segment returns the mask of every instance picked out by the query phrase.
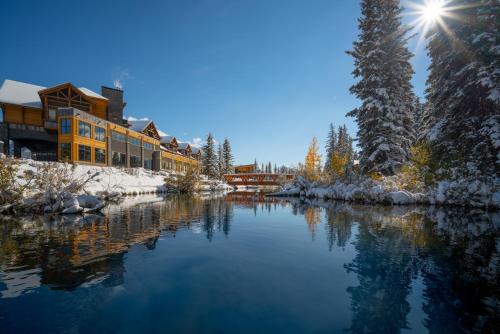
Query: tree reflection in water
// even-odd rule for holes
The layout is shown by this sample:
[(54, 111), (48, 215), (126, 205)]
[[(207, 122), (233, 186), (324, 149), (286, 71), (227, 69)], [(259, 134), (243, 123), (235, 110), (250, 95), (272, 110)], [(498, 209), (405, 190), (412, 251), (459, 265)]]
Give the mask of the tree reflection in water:
[(499, 299), (500, 283), (500, 235), (498, 231), (500, 224), (500, 215), (496, 213), (460, 208), (406, 207), (376, 207), (310, 200), (300, 201), (294, 200), (294, 213), (302, 213), (309, 226), (311, 218), (306, 215), (311, 207), (322, 208), (326, 213), (325, 229), (329, 250), (336, 241), (336, 247), (344, 247), (351, 237), (354, 224), (359, 231), (353, 241), (356, 252), (353, 262), (345, 264), (346, 271), (356, 273), (359, 284), (348, 288), (352, 303), (353, 319), (349, 330), (356, 333), (374, 332), (393, 333), (408, 328), (408, 316), (410, 309), (408, 298), (417, 276), (422, 276), (424, 287), (423, 298), (424, 326), (432, 333), (444, 333), (475, 332), (494, 333), (500, 326), (500, 303)]
[[(115, 287), (123, 284), (125, 273), (125, 255), (132, 245), (138, 244), (152, 251), (160, 238), (174, 238), (180, 233), (196, 233), (211, 241), (219, 236), (229, 239), (239, 213), (250, 210), (256, 215), (271, 215), (274, 211), (303, 217), (304, 224), (314, 242), (326, 242), (326, 248), (334, 257), (338, 249), (352, 251), (352, 260), (346, 261), (343, 268), (355, 278), (346, 291), (351, 301), (352, 320), (348, 330), (352, 332), (398, 332), (411, 326), (409, 316), (413, 306), (410, 301), (417, 279), (423, 286), (421, 311), (426, 315), (423, 324), (430, 332), (493, 332), (500, 327), (499, 278), (500, 247), (499, 214), (473, 210), (424, 207), (394, 207), (351, 205), (343, 203), (308, 200), (283, 201), (259, 195), (239, 193), (223, 197), (194, 198), (172, 197), (131, 207), (121, 206), (110, 208), (104, 216), (46, 218), (37, 220), (3, 220), (0, 241), (0, 297), (13, 298), (44, 285), (54, 289), (72, 290), (83, 285), (97, 283), (107, 287)], [(243, 219), (237, 224), (246, 224)]]

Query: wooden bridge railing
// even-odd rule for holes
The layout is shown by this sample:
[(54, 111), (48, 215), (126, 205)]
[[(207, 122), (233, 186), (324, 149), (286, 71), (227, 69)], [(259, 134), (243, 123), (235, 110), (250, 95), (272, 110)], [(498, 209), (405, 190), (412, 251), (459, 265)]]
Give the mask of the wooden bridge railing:
[(283, 181), (290, 181), (294, 179), (295, 175), (293, 174), (285, 174), (263, 173), (242, 173), (238, 174), (225, 174), (224, 177), (225, 181), (229, 184), (235, 186), (241, 185), (245, 186), (249, 186), (253, 185), (258, 186), (268, 186), (279, 185)]

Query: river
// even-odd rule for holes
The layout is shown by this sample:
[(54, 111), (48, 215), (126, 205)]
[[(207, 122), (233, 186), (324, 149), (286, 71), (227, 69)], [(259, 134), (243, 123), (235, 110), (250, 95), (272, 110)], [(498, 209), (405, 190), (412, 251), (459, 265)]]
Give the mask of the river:
[(104, 215), (8, 220), (0, 220), (0, 333), (307, 333), (434, 333), (493, 332), (499, 328), (500, 213), (454, 208), (369, 206), (332, 202), (275, 199), (244, 193), (215, 197), (188, 197), (177, 196), (137, 199), (107, 208)]

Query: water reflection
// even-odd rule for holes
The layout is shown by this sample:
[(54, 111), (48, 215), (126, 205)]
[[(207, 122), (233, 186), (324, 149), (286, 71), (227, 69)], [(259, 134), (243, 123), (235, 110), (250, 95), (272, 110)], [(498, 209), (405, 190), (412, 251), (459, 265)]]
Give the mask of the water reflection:
[[(253, 193), (233, 193), (223, 197), (193, 198), (175, 197), (161, 198), (153, 202), (140, 203), (132, 207), (124, 205), (110, 207), (104, 215), (79, 216), (32, 220), (3, 220), (0, 238), (0, 297), (5, 301), (0, 306), (9, 305), (5, 300), (20, 298), (45, 286), (53, 290), (73, 291), (77, 288), (95, 285), (106, 287), (118, 287), (123, 285), (127, 274), (126, 268), (127, 254), (135, 244), (153, 254), (160, 239), (175, 238), (181, 234), (209, 240), (209, 246), (218, 238), (230, 239), (234, 229), (240, 233), (246, 221), (241, 218), (247, 213), (264, 223), (262, 228), (270, 234), (277, 230), (265, 230), (269, 217), (279, 217), (282, 222), (294, 216), (300, 220), (306, 237), (315, 245), (319, 243), (330, 257), (338, 256), (339, 252), (350, 252), (351, 257), (339, 267), (354, 278), (344, 289), (350, 300), (350, 324), (346, 329), (354, 333), (377, 332), (396, 333), (406, 329), (416, 330), (411, 312), (423, 313), (417, 321), (432, 333), (493, 332), (500, 327), (499, 278), (500, 246), (500, 214), (475, 210), (416, 207), (376, 207), (310, 200), (284, 201)], [(232, 245), (235, 256), (243, 263), (255, 255), (238, 251), (245, 247), (245, 243)], [(284, 241), (291, 226), (284, 224), (280, 231)], [(305, 258), (308, 262), (325, 261), (321, 258)], [(257, 242), (255, 235), (248, 235), (246, 240)], [(312, 247), (310, 242), (299, 247)], [(304, 309), (312, 306), (304, 301)], [(308, 282), (295, 281), (300, 286)], [(331, 281), (332, 285), (342, 283)], [(295, 246), (288, 242), (287, 247)], [(242, 254), (249, 254), (247, 259)]]

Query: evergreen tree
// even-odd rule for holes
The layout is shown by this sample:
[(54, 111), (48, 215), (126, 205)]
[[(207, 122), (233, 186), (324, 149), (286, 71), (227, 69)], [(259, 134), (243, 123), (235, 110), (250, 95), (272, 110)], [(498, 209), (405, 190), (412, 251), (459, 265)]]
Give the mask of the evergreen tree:
[(233, 166), (233, 157), (230, 144), (228, 139), (226, 138), (223, 143), (222, 153), (223, 159), (223, 174), (227, 174), (232, 172)]
[(453, 2), (453, 19), (443, 18), (445, 25), (435, 24), (429, 35), (428, 53), (431, 59), (430, 74), (427, 83), (427, 92), (428, 106), (425, 117), (428, 126), (427, 139), (431, 142), (432, 156), (442, 167), (467, 166), (467, 173), (478, 175), (500, 175), (500, 70), (499, 23), (500, 3), (494, 0), (462, 0)]
[(260, 173), (263, 173), (265, 170), (264, 165), (262, 162), (261, 165)]
[(410, 62), (411, 55), (406, 46), (409, 27), (402, 27), (399, 0), (363, 0), (361, 4), (362, 16), (359, 21), (360, 32), (358, 41), (354, 42), (353, 50), (346, 52), (354, 58), (355, 68), (353, 72), (354, 77), (361, 79), (349, 89), (355, 95), (362, 101), (362, 105), (348, 113), (349, 116), (355, 116), (358, 124), (358, 137), (361, 150), (360, 164), (362, 169), (365, 173), (378, 172), (388, 175), (394, 174), (408, 160), (411, 143), (412, 116), (414, 97), (412, 90), (411, 79), (413, 72)]
[(203, 146), (202, 169), (202, 173), (208, 177), (208, 178), (213, 179), (217, 178), (218, 170), (218, 161), (216, 152), (214, 147), (215, 145), (213, 137), (211, 133), (209, 133), (206, 140), (206, 144)]
[(332, 172), (331, 171), (331, 160), (336, 149), (337, 139), (337, 135), (334, 127), (332, 123), (330, 123), (326, 146), (325, 147), (326, 154), (326, 158), (324, 170), (328, 173)]
[(224, 158), (223, 153), (222, 145), (220, 144), (218, 145), (217, 156), (217, 170), (218, 178), (221, 179), (222, 179), (222, 175), (224, 174), (225, 170)]
[(256, 174), (259, 170), (259, 166), (257, 161), (255, 157), (254, 164), (254, 171)]
[(267, 171), (268, 169), (267, 173), (272, 173), (272, 166), (271, 162), (268, 162)]

